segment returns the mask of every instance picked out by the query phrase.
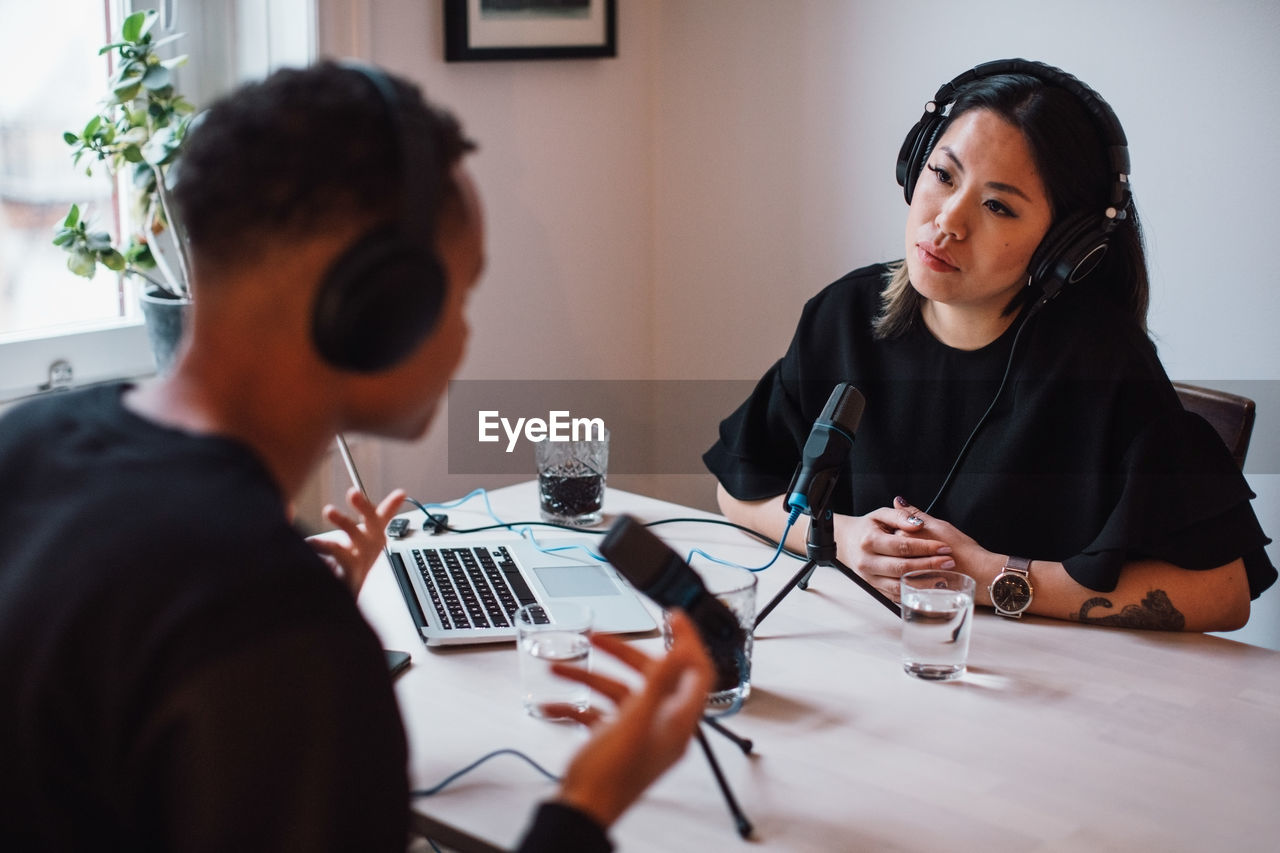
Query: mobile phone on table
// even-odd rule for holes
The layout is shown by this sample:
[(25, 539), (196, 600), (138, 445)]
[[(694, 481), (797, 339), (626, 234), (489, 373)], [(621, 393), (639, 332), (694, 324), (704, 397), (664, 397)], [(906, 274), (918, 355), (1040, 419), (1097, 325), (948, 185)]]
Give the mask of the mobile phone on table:
[(389, 673), (393, 679), (404, 671), (410, 666), (411, 660), (411, 656), (408, 652), (396, 650), (384, 650)]

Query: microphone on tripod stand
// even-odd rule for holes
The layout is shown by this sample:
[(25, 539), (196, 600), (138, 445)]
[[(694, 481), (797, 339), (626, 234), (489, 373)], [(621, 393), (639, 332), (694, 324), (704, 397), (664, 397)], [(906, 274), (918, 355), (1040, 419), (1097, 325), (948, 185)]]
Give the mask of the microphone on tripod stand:
[(813, 507), (824, 507), (828, 503), (841, 469), (848, 457), (865, 408), (865, 397), (850, 383), (840, 383), (833, 390), (824, 408), (815, 422), (803, 448), (801, 461), (788, 488), (784, 505), (788, 511), (796, 510), (813, 516)]
[(806, 546), (808, 561), (778, 594), (762, 609), (755, 622), (756, 627), (796, 585), (806, 589), (809, 578), (818, 566), (827, 566), (838, 570), (896, 615), (900, 616), (899, 606), (838, 559), (832, 514), (829, 505), (835, 485), (849, 455), (865, 406), (865, 397), (850, 383), (838, 383), (814, 424), (802, 451), (802, 456), (784, 501), (785, 508), (792, 514), (801, 512), (811, 517)]
[[(710, 593), (697, 573), (664, 542), (633, 517), (624, 514), (615, 521), (600, 544), (600, 551), (631, 585), (665, 608), (682, 608), (693, 622), (716, 670), (715, 690), (730, 689), (738, 685), (747, 673), (746, 645), (747, 633), (739, 623), (737, 615)], [(750, 838), (753, 828), (737, 801), (700, 727), (695, 735), (708, 762), (741, 838)], [(731, 740), (747, 755), (752, 751), (752, 741), (736, 736), (708, 716), (703, 721)]]

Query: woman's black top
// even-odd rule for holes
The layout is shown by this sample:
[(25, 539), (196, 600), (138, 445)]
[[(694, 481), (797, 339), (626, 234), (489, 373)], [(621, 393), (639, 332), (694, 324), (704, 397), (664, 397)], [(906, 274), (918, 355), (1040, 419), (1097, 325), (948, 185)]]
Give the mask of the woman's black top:
[[(1024, 312), (999, 339), (976, 351), (961, 351), (940, 343), (918, 319), (903, 336), (879, 340), (871, 330), (887, 275), (885, 264), (853, 271), (808, 300), (788, 352), (760, 380), (751, 396), (720, 425), (719, 439), (704, 455), (705, 463), (734, 498), (753, 501), (785, 493), (814, 422), (837, 382), (851, 382), (864, 394), (866, 405), (849, 459), (838, 480), (830, 509), (858, 516), (903, 497), (933, 514), (950, 522), (990, 551), (1063, 562), (1070, 576), (1091, 590), (1113, 591), (1125, 561), (1149, 557), (1194, 570), (1210, 569), (1244, 557), (1252, 598), (1272, 584), (1277, 574), (1263, 548), (1268, 542), (1249, 503), (1254, 496), (1217, 433), (1202, 417), (1184, 411), (1148, 337), (1113, 303), (1083, 284), (1067, 290), (1033, 317)], [(944, 491), (942, 486), (966, 441), (989, 407), (989, 414)], [(995, 399), (1007, 366), (1008, 384)]]

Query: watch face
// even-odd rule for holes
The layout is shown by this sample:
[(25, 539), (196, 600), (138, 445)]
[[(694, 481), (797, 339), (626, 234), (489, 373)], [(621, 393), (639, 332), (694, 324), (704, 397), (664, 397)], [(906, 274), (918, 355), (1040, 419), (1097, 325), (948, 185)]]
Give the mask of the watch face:
[(1029, 606), (1031, 599), (1031, 587), (1026, 578), (1014, 573), (1004, 573), (997, 578), (992, 585), (990, 592), (993, 603), (1002, 610), (1008, 612), (1019, 612)]

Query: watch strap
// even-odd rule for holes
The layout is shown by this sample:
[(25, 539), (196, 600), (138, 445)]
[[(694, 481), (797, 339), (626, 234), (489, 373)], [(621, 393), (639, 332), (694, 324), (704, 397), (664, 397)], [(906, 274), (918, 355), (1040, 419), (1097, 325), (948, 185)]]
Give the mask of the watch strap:
[(1010, 555), (1006, 558), (1003, 571), (1012, 571), (1020, 574), (1025, 577), (1029, 575), (1029, 567), (1032, 561), (1029, 559)]

